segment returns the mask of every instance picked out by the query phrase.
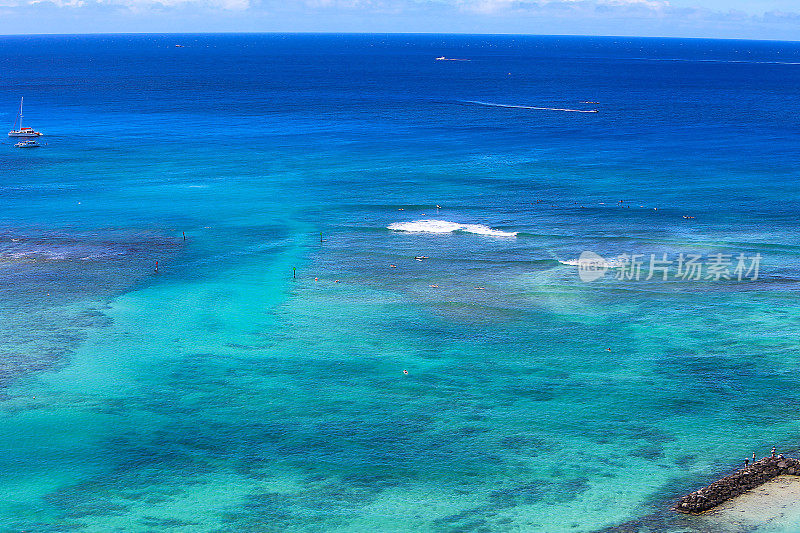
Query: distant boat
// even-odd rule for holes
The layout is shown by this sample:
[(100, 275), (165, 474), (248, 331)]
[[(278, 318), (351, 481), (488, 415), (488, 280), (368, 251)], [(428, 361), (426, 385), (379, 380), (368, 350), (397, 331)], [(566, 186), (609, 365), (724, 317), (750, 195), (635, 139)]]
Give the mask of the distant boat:
[(37, 137), (43, 135), (42, 133), (36, 131), (30, 127), (22, 127), (23, 109), (23, 98), (21, 98), (19, 112), (17, 120), (14, 126), (18, 125), (19, 129), (13, 130), (8, 133), (9, 137)]
[(37, 140), (31, 139), (32, 140), (27, 140), (16, 143), (15, 146), (19, 148), (32, 148), (39, 147), (41, 146)]

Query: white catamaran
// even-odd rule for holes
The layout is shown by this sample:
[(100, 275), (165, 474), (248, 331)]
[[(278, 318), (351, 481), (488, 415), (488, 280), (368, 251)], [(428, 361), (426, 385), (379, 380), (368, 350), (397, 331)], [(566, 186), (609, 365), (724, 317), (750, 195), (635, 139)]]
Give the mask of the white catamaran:
[(17, 122), (15, 122), (15, 126), (18, 126), (19, 129), (13, 130), (8, 133), (9, 137), (37, 137), (43, 135), (41, 132), (36, 132), (33, 128), (29, 127), (22, 127), (23, 109), (23, 98), (21, 98), (19, 112)]

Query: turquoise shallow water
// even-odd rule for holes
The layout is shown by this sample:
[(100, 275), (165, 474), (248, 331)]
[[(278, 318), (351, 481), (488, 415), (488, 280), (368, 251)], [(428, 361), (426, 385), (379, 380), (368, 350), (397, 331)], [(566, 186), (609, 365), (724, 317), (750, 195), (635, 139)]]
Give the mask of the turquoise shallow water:
[[(47, 146), (33, 152), (0, 146), (0, 301), (1, 527), (8, 530), (343, 531), (705, 531), (711, 526), (668, 513), (670, 502), (775, 445), (785, 453), (797, 453), (800, 425), (795, 414), (798, 310), (797, 163), (797, 45), (783, 43), (511, 37), (238, 35), (1, 38), (0, 59), (12, 74), (0, 93), (10, 124), (18, 95), (26, 95), (28, 123), (47, 132)], [(613, 270), (602, 280), (584, 284), (572, 262), (586, 249), (602, 254), (762, 254), (760, 278), (753, 281), (615, 280)], [(444, 233), (391, 231), (389, 225), (425, 220), (481, 225)], [(600, 111), (589, 114), (474, 105), (467, 101)], [(470, 62), (436, 62), (441, 54)]]

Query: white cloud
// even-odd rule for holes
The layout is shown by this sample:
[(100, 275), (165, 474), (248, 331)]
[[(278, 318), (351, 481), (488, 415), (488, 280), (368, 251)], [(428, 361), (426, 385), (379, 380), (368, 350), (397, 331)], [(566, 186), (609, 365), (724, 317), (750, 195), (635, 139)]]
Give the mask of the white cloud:
[[(792, 8), (765, 10), (759, 12), (735, 10), (729, 7), (746, 0), (0, 0), (0, 8), (8, 12), (25, 13), (29, 6), (38, 5), (87, 12), (93, 8), (108, 8), (140, 14), (156, 11), (179, 10), (183, 12), (196, 11), (198, 15), (210, 12), (263, 16), (267, 13), (279, 13), (285, 18), (291, 16), (294, 22), (316, 17), (341, 16), (357, 16), (364, 20), (374, 20), (406, 17), (404, 23), (414, 18), (442, 19), (444, 29), (449, 21), (468, 20), (471, 24), (483, 17), (487, 17), (487, 27), (495, 28), (505, 20), (514, 21), (533, 19), (550, 20), (566, 23), (572, 20), (593, 21), (639, 21), (650, 19), (663, 25), (670, 21), (676, 25), (709, 23), (718, 27), (725, 25), (800, 26), (800, 14)], [(793, 2), (798, 0), (769, 0), (771, 7)]]
[(304, 4), (309, 7), (314, 8), (330, 8), (351, 9), (370, 8), (375, 7), (375, 2), (368, 0), (305, 0)]
[(458, 5), (462, 10), (485, 14), (504, 14), (530, 12), (542, 12), (564, 10), (580, 11), (601, 10), (617, 10), (622, 11), (633, 10), (659, 11), (670, 7), (669, 0), (458, 0)]
[(216, 9), (236, 11), (247, 10), (251, 5), (249, 0), (95, 0), (97, 4), (127, 7), (134, 10), (140, 10), (152, 7), (164, 7), (195, 6)]
[[(26, 3), (29, 5), (42, 4), (48, 3), (56, 6), (57, 7), (66, 7), (70, 8), (81, 7), (85, 5), (85, 2), (82, 0), (32, 0)], [(23, 2), (20, 2), (19, 5), (23, 5)]]
[(243, 11), (251, 8), (251, 0), (0, 0), (0, 7), (22, 8), (39, 4), (44, 5), (50, 5), (61, 8), (78, 8), (101, 5), (122, 7), (135, 12), (145, 11), (150, 8), (165, 8), (185, 6), (189, 7), (194, 6), (214, 10), (237, 11)]
[(413, 0), (300, 0), (302, 5), (311, 10), (319, 10), (361, 12), (367, 14), (399, 14), (417, 6)]

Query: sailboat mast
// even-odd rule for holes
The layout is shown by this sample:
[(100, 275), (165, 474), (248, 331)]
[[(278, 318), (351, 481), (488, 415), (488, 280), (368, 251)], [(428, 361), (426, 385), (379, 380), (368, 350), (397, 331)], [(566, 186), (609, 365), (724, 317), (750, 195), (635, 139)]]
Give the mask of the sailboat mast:
[(19, 116), (18, 122), (19, 122), (18, 126), (20, 131), (22, 130), (23, 107), (23, 103), (24, 97), (21, 97), (20, 107)]

